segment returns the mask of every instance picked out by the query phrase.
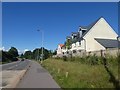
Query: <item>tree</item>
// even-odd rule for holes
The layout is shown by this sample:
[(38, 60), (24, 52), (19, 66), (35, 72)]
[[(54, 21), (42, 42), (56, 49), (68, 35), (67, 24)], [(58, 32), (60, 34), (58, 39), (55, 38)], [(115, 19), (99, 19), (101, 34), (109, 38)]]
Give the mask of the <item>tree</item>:
[(28, 59), (32, 59), (32, 55), (33, 55), (31, 51), (26, 51), (24, 54), (24, 58)]
[[(43, 48), (35, 48), (37, 49), (33, 50), (33, 59), (40, 60), (41, 59), (42, 49)], [(48, 50), (44, 48), (43, 49), (43, 59), (48, 59), (46, 58), (50, 57), (50, 53), (49, 50)]]
[(8, 62), (13, 61), (13, 56), (7, 52), (6, 51), (2, 51), (2, 62)]
[(0, 50), (0, 63), (2, 60), (2, 50)]
[(69, 49), (70, 49), (71, 41), (71, 39), (67, 39), (65, 43), (66, 48)]
[(20, 56), (20, 58), (23, 58), (24, 57), (23, 52)]
[(55, 50), (54, 52), (53, 50), (53, 55), (56, 55), (57, 54), (57, 50)]
[(43, 52), (44, 54), (43, 59), (45, 59), (49, 58), (49, 51), (48, 50), (43, 48)]
[(15, 47), (11, 47), (8, 52), (12, 57), (16, 57), (20, 55), (18, 55), (18, 51)]
[(38, 48), (37, 48), (33, 50), (33, 57), (32, 58), (36, 60), (40, 59), (39, 58), (38, 56), (40, 56), (40, 54), (41, 50)]

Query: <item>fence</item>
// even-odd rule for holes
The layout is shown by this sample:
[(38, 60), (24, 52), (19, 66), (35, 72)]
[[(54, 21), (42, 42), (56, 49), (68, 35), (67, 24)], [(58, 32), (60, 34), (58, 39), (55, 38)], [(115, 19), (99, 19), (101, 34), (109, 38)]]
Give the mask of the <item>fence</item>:
[(118, 51), (120, 51), (120, 49), (116, 48), (112, 48), (114, 49), (108, 49), (104, 50), (94, 51), (89, 52), (81, 51), (71, 52), (59, 55), (54, 56), (56, 57), (60, 57), (67, 56), (68, 57), (70, 56), (74, 56), (77, 57), (75, 56), (80, 57), (91, 55), (102, 56), (110, 55), (111, 56), (117, 56), (118, 55)]
[(109, 49), (97, 51), (93, 51), (89, 52), (81, 51), (82, 52), (77, 51), (76, 53), (72, 53), (72, 56), (77, 56), (81, 57), (86, 55), (86, 56), (90, 55), (103, 56), (108, 55), (113, 56), (117, 56), (118, 54), (118, 52), (120, 49), (116, 48), (112, 49)]

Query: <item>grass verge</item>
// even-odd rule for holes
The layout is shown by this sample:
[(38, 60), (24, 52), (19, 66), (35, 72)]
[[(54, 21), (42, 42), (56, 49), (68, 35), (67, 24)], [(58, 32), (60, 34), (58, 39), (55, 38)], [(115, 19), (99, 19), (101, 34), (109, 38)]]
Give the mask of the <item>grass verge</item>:
[[(61, 59), (48, 59), (46, 60), (42, 63), (42, 66), (46, 68), (50, 73), (58, 84), (59, 84), (61, 88), (115, 88), (114, 83), (110, 81), (111, 77), (106, 70), (104, 66), (104, 65), (101, 64), (97, 65), (90, 65), (83, 63), (76, 61), (78, 62), (64, 61)], [(108, 66), (111, 72), (116, 79), (118, 79), (118, 66), (113, 64), (112, 66), (112, 64)]]

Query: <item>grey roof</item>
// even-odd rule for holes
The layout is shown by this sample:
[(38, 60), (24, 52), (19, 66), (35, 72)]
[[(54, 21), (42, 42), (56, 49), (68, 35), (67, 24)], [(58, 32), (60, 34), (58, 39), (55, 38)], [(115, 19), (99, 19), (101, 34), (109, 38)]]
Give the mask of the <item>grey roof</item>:
[(89, 27), (87, 26), (79, 26), (83, 29), (87, 29)]
[(77, 33), (79, 32), (72, 32), (72, 36), (74, 34), (75, 35), (79, 34)]
[(118, 48), (118, 45), (120, 48), (120, 42), (116, 41), (118, 40), (112, 39), (101, 39), (95, 38), (96, 41), (106, 48)]

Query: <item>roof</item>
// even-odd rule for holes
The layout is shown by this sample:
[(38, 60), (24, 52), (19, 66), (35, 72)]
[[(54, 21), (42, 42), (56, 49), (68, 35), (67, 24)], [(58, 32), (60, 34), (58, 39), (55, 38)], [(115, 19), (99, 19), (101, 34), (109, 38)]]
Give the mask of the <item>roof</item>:
[(72, 32), (72, 35), (77, 35), (79, 33), (77, 32)]
[(96, 41), (106, 48), (118, 48), (118, 45), (120, 48), (120, 42), (116, 41), (118, 40), (112, 39), (101, 39), (95, 38)]
[(63, 44), (59, 44), (60, 47), (63, 47), (65, 45)]

